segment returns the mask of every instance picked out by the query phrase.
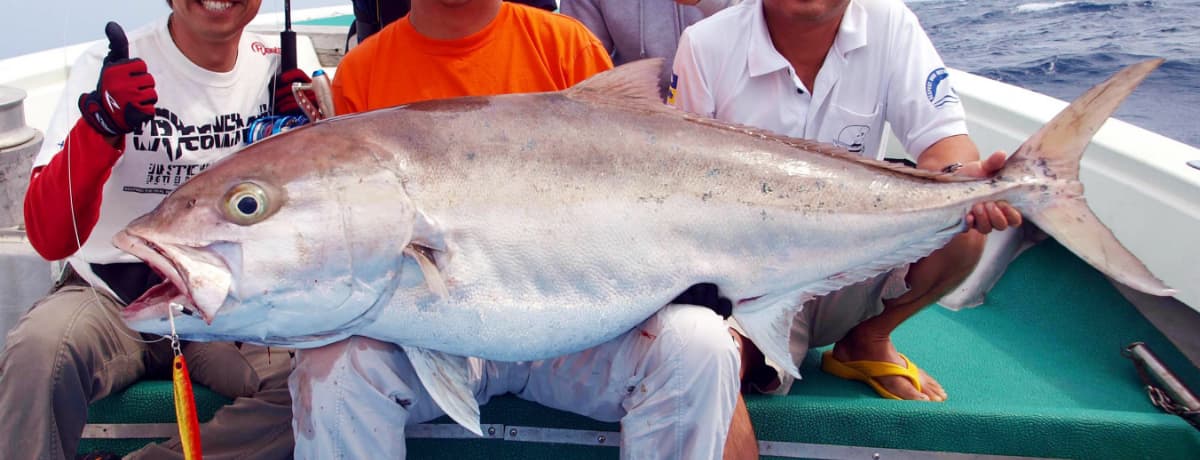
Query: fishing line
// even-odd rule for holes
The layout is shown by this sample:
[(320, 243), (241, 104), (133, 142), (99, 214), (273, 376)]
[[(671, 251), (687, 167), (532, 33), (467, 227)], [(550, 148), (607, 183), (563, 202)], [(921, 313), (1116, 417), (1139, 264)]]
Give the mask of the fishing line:
[[(305, 116), (280, 116), (275, 114), (275, 87), (268, 95), (270, 115), (254, 122), (246, 128), (245, 143), (249, 144), (266, 137), (308, 123), (309, 119)], [(68, 195), (68, 202), (71, 218), (71, 224), (77, 251), (81, 250), (83, 245), (78, 227), (73, 190), (72, 155), (72, 146), (69, 138), (65, 143)], [(122, 335), (134, 341), (145, 344), (151, 344), (167, 340), (169, 336), (161, 335), (157, 338), (148, 340), (141, 336), (155, 334), (142, 334), (129, 328), (136, 336), (126, 331), (127, 326), (114, 328)], [(84, 280), (97, 305), (104, 305), (96, 287), (89, 280)], [(68, 266), (68, 261), (63, 261), (55, 278), (61, 283)], [(63, 49), (67, 48), (67, 27), (64, 27), (62, 37)], [(67, 58), (68, 54), (63, 52), (64, 67), (71, 68)], [(285, 2), (285, 14), (290, 16), (290, 2)], [(66, 26), (69, 14), (60, 15)], [(290, 17), (285, 19), (285, 28), (290, 29)], [(173, 326), (173, 314), (167, 312)], [(121, 302), (117, 299), (113, 299), (119, 306)], [(118, 308), (123, 308), (128, 305), (122, 305)]]
[[(75, 208), (75, 202), (73, 194), (72, 149), (72, 142), (70, 142), (70, 131), (68, 131), (64, 152), (66, 156), (66, 161), (68, 192), (68, 203), (74, 239), (76, 244), (76, 252), (82, 250), (82, 244), (79, 232)], [(151, 344), (166, 340), (168, 336), (161, 336), (156, 339), (148, 340), (142, 338), (139, 332), (137, 338), (125, 331), (126, 327), (115, 327), (114, 329), (127, 338), (143, 344)], [(103, 302), (91, 281), (84, 280), (93, 296), (96, 304), (103, 308)], [(69, 263), (64, 260), (60, 265), (56, 280), (61, 283)], [(64, 27), (63, 42), (66, 49), (66, 36)], [(66, 51), (63, 54), (64, 64), (66, 64)], [(66, 22), (66, 15), (63, 15)], [(121, 302), (114, 300), (119, 304)]]
[[(76, 244), (76, 251), (82, 250), (82, 243), (79, 235), (77, 219), (75, 211), (73, 192), (73, 186), (71, 162), (71, 143), (68, 138), (65, 149), (67, 172), (69, 210), (70, 210), (73, 234)], [(168, 338), (167, 336), (160, 336), (158, 339), (146, 340), (141, 337), (136, 337), (126, 332), (124, 327), (113, 328), (124, 336), (135, 341), (146, 344), (151, 344), (159, 342)], [(85, 280), (88, 286), (89, 290), (92, 294), (97, 305), (103, 308), (103, 303), (98, 293), (96, 288), (92, 283)], [(57, 278), (61, 282), (68, 266), (68, 262), (62, 262)], [(174, 323), (172, 318), (172, 327), (173, 329)]]

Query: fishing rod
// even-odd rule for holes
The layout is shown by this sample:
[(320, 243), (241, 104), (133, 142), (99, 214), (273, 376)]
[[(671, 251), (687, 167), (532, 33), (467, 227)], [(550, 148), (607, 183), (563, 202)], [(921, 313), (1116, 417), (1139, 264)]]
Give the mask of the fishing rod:
[(291, 28), (291, 13), (290, 0), (284, 0), (284, 30), (280, 32), (281, 48), (281, 62), (280, 73), (285, 72), (297, 68), (296, 34)]
[[(311, 83), (293, 83), (291, 88), (293, 96), (304, 115), (272, 115), (252, 121), (245, 134), (245, 142), (249, 144), (265, 138), (333, 115), (332, 91), (330, 81), (323, 70), (319, 69), (313, 72)], [(297, 59), (296, 33), (292, 28), (290, 0), (284, 0), (284, 28), (280, 33), (280, 74), (298, 68)], [(312, 91), (317, 102), (315, 106), (306, 95), (306, 91)]]

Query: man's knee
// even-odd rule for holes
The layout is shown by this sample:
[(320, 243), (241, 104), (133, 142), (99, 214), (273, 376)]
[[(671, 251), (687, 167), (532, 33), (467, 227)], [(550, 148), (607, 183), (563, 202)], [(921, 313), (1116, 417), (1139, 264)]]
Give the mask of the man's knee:
[(192, 379), (219, 394), (231, 399), (252, 395), (260, 388), (260, 378), (256, 371), (246, 359), (236, 345), (228, 342), (191, 342), (184, 345), (183, 352), (188, 362)]
[(679, 304), (672, 304), (662, 311), (658, 319), (663, 325), (661, 332), (665, 343), (674, 344), (674, 349), (667, 351), (676, 354), (681, 366), (687, 368), (695, 368), (699, 366), (716, 366), (712, 371), (733, 369), (735, 378), (737, 369), (740, 364), (740, 354), (736, 343), (733, 339), (724, 320), (707, 307)]
[[(437, 405), (423, 387), (404, 352), (396, 345), (358, 336), (313, 349), (297, 350), (295, 368), (289, 378), (294, 420), (298, 444), (319, 450), (330, 448), (337, 450), (348, 448), (335, 440), (346, 430), (360, 429), (369, 431), (381, 426), (391, 426), (384, 441), (403, 445), (403, 426), (409, 422), (420, 423), (443, 415)], [(331, 447), (319, 447), (321, 442), (332, 442)]]
[(7, 335), (6, 344), (0, 363), (0, 375), (12, 373), (22, 375), (21, 380), (33, 380), (44, 381), (53, 377), (48, 372), (53, 368), (56, 355), (64, 348), (63, 337), (58, 334), (40, 334), (30, 329), (15, 329)]
[[(348, 391), (353, 388), (361, 392), (393, 399), (412, 399), (414, 392), (422, 392), (423, 390), (415, 371), (404, 352), (399, 346), (364, 337), (355, 336), (348, 339), (312, 349), (297, 350), (295, 367), (289, 378), (289, 386), (295, 396), (297, 392), (326, 391)], [(393, 398), (396, 394), (404, 397)]]
[(987, 240), (987, 236), (975, 231), (970, 231), (956, 237), (953, 242), (955, 257), (953, 263), (955, 268), (961, 271), (968, 271), (972, 270), (981, 257), (983, 253)]
[(88, 298), (80, 296), (76, 293), (59, 291), (41, 300), (22, 316), (18, 323), (8, 334), (3, 355), (4, 368), (16, 369), (27, 378), (39, 379), (49, 377), (38, 370), (54, 368), (60, 354), (84, 358), (90, 355), (89, 349), (105, 338), (91, 333), (96, 327), (96, 321), (104, 321), (103, 315), (86, 309), (99, 309), (105, 307)]

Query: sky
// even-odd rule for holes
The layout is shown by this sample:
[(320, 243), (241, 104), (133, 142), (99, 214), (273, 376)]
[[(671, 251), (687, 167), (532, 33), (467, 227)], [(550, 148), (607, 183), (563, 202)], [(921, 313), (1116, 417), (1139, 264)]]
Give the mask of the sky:
[[(0, 60), (29, 53), (103, 38), (103, 27), (109, 21), (117, 21), (126, 30), (134, 29), (168, 13), (169, 9), (164, 0), (0, 0), (0, 13), (3, 25), (0, 29)], [(352, 0), (292, 0), (292, 10), (315, 7), (349, 5)], [(260, 12), (278, 12), (283, 10), (284, 0), (264, 0)]]

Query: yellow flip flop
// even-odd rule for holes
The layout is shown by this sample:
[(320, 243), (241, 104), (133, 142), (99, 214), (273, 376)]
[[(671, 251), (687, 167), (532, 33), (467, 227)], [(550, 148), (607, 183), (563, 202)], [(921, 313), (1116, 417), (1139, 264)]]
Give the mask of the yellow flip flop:
[(918, 367), (904, 355), (900, 354), (906, 366), (902, 366), (888, 362), (866, 360), (842, 362), (833, 357), (832, 351), (826, 351), (822, 356), (822, 370), (834, 376), (849, 380), (861, 381), (872, 387), (883, 398), (899, 400), (903, 399), (886, 390), (875, 378), (883, 376), (899, 376), (907, 378), (914, 386), (918, 392), (922, 391)]

